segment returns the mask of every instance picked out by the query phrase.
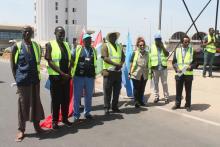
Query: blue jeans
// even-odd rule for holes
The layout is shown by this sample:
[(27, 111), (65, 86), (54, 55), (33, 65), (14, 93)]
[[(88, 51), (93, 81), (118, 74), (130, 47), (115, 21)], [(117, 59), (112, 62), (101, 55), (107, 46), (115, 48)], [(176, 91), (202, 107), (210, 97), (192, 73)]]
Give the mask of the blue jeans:
[(80, 105), (80, 100), (82, 96), (83, 89), (85, 89), (84, 105), (84, 116), (90, 115), (92, 102), (92, 98), (94, 86), (94, 78), (82, 77), (76, 76), (73, 78), (74, 84), (73, 88), (74, 96), (74, 103), (73, 110), (74, 108), (74, 113), (73, 115), (75, 119), (79, 119), (80, 115), (79, 107)]
[(212, 76), (212, 65), (215, 57), (215, 53), (211, 53), (207, 51), (204, 51), (204, 59), (203, 72), (203, 76), (207, 75), (206, 74), (207, 69), (207, 65), (209, 65), (208, 72), (209, 72), (209, 76)]

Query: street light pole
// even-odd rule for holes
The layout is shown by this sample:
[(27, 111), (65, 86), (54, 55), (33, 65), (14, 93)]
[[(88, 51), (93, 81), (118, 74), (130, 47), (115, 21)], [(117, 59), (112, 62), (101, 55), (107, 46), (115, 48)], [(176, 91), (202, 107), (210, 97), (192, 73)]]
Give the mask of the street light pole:
[(162, 12), (162, 0), (160, 0), (159, 9), (159, 21), (158, 30), (161, 31), (161, 26)]
[(149, 39), (148, 37), (149, 41), (149, 46), (151, 43), (151, 21), (145, 17), (144, 18), (144, 19), (146, 22), (147, 27), (146, 28), (147, 32), (146, 30), (147, 33), (145, 34), (147, 35), (146, 38), (147, 40), (148, 32), (148, 23), (149, 25)]

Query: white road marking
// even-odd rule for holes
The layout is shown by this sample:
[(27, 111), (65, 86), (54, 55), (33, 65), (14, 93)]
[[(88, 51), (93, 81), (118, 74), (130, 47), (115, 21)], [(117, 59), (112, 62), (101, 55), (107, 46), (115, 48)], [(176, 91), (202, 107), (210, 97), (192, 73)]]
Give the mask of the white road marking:
[[(207, 124), (215, 126), (220, 127), (220, 123), (212, 121), (198, 117), (191, 115), (183, 113), (173, 110), (162, 107), (156, 106), (158, 107), (154, 107), (154, 108), (164, 111), (172, 113), (178, 115), (188, 118), (202, 122)], [(104, 91), (98, 88), (94, 88), (97, 90), (101, 92), (102, 92)], [(119, 96), (124, 97), (125, 97), (127, 96), (121, 95)]]
[(161, 110), (164, 111), (172, 113), (185, 117), (195, 120), (208, 124), (216, 126), (218, 126), (219, 128), (220, 124), (220, 123), (212, 121), (198, 117), (183, 113), (178, 112), (174, 110), (172, 110), (165, 108), (157, 106), (156, 108)]

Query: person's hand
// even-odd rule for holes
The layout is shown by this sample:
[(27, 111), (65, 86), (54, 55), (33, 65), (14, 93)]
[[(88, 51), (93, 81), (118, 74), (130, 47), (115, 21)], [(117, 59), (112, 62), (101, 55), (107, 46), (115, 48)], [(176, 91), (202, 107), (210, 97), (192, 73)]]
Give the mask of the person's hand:
[(69, 74), (63, 73), (61, 75), (64, 80), (68, 80), (72, 78), (71, 77)]
[(116, 65), (116, 70), (120, 70), (122, 68), (122, 64), (121, 63)]
[(182, 71), (183, 70), (177, 69), (177, 73), (181, 73)]
[(191, 70), (191, 66), (190, 66), (185, 70), (190, 71)]

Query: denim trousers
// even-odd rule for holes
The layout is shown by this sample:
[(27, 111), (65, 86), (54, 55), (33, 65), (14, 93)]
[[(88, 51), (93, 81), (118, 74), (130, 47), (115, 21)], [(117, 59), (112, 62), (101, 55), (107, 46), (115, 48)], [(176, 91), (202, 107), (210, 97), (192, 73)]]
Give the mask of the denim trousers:
[(73, 104), (74, 113), (73, 115), (75, 119), (79, 119), (80, 115), (79, 106), (80, 108), (80, 101), (83, 93), (83, 89), (85, 89), (84, 104), (84, 116), (90, 115), (92, 102), (92, 98), (94, 86), (94, 78), (85, 77), (75, 76), (73, 79), (74, 84), (73, 88), (74, 96), (73, 100), (74, 102), (74, 106)]

